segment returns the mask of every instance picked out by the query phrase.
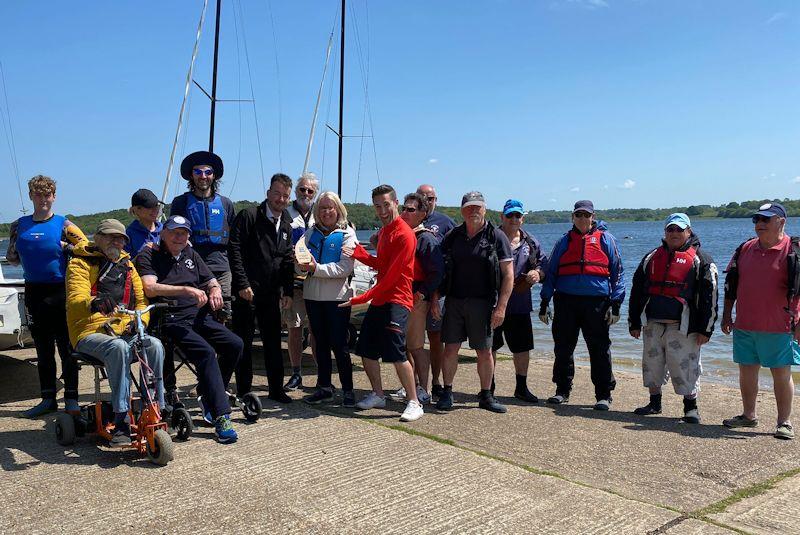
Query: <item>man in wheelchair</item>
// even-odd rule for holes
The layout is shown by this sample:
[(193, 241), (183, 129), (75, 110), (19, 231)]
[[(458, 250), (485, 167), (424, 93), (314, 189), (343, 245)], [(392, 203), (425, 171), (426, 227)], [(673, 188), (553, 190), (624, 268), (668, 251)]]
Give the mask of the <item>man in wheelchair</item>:
[(217, 439), (220, 443), (233, 443), (239, 437), (231, 425), (230, 416), (231, 408), (226, 388), (243, 350), (243, 341), (212, 316), (213, 312), (222, 308), (223, 302), (221, 287), (201, 257), (189, 244), (191, 228), (187, 219), (181, 216), (171, 216), (163, 226), (159, 245), (142, 250), (136, 257), (136, 268), (141, 276), (145, 295), (152, 299), (169, 300), (173, 303), (163, 317), (162, 333), (173, 343), (196, 368), (199, 383), (198, 390), (202, 395), (202, 411), (209, 414), (214, 425)]
[[(129, 365), (137, 359), (131, 344), (136, 335), (133, 317), (115, 311), (119, 305), (131, 310), (143, 310), (147, 305), (141, 280), (128, 254), (123, 250), (128, 240), (124, 225), (116, 219), (104, 219), (98, 226), (94, 235), (94, 241), (75, 248), (66, 273), (67, 313), (70, 341), (77, 351), (102, 362), (105, 367), (112, 392), (111, 403), (113, 408), (115, 429), (110, 443), (111, 447), (123, 447), (131, 445), (131, 431), (127, 417), (130, 406), (130, 388)], [(164, 352), (162, 344), (157, 338), (147, 336), (144, 342), (147, 365), (151, 369), (158, 405), (164, 408), (164, 397), (162, 371)], [(146, 323), (148, 318), (146, 313), (141, 319)]]

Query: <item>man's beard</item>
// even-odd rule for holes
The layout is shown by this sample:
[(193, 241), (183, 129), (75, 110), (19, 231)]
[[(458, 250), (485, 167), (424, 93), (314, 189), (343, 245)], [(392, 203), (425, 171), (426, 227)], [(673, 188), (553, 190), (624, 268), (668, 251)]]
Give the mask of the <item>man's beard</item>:
[(115, 261), (119, 259), (121, 255), (121, 249), (114, 247), (108, 247), (104, 252), (104, 253), (107, 257), (113, 261)]
[(306, 198), (297, 198), (296, 201), (297, 204), (301, 210), (301, 211), (306, 212), (310, 211), (313, 205), (313, 200)]

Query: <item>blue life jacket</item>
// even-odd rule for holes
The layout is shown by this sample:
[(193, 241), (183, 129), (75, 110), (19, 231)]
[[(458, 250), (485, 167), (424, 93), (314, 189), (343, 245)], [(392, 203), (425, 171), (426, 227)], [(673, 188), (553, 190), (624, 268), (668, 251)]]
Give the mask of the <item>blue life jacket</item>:
[(216, 195), (211, 199), (199, 199), (190, 193), (187, 197), (186, 214), (192, 228), (191, 239), (194, 245), (205, 244), (227, 245), (229, 236), (229, 227), (225, 209), (220, 196)]
[(61, 245), (63, 229), (65, 220), (64, 216), (55, 215), (46, 221), (40, 222), (35, 222), (32, 216), (26, 216), (19, 219), (16, 246), (23, 267), (25, 281), (39, 283), (56, 283), (65, 281), (66, 265), (67, 261)]
[(314, 227), (308, 241), (308, 248), (317, 263), (324, 264), (338, 262), (341, 258), (341, 250), (345, 233), (334, 231), (326, 237), (318, 228)]

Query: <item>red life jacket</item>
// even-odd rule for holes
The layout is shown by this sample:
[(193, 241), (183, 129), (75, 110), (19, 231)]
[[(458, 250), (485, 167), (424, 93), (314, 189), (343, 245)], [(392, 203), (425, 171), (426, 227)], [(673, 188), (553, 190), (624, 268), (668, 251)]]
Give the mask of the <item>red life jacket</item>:
[(604, 277), (610, 277), (609, 258), (602, 248), (601, 243), (603, 231), (596, 229), (586, 234), (582, 235), (573, 229), (568, 234), (568, 244), (567, 249), (560, 258), (558, 270), (558, 276), (583, 274)]
[(694, 246), (682, 251), (671, 252), (665, 247), (661, 247), (654, 253), (647, 271), (648, 279), (648, 294), (653, 295), (661, 295), (675, 298), (683, 302), (684, 298), (683, 292), (689, 287), (689, 279), (692, 275), (695, 258), (698, 254)]

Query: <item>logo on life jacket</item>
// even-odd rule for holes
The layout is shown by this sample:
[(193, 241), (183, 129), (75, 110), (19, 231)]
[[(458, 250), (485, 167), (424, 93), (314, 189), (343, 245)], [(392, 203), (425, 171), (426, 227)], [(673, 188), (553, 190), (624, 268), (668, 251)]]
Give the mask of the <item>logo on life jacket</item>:
[(671, 252), (664, 247), (660, 247), (653, 255), (647, 270), (648, 280), (648, 294), (672, 297), (682, 302), (686, 301), (684, 293), (689, 287), (694, 260), (697, 255), (696, 247), (690, 247), (684, 251), (677, 251)]

